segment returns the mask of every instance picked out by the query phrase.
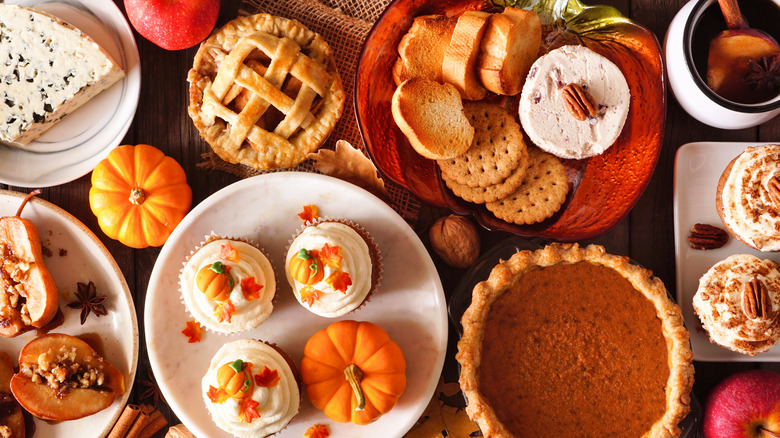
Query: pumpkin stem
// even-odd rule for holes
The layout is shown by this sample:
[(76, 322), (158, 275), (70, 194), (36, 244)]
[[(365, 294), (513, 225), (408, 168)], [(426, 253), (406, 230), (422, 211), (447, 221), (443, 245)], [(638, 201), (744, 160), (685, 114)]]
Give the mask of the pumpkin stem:
[(145, 200), (145, 194), (142, 188), (138, 187), (136, 187), (132, 189), (131, 188), (129, 200), (133, 205), (141, 205)]
[(344, 369), (345, 377), (352, 389), (357, 400), (357, 404), (356, 411), (362, 411), (365, 407), (366, 402), (364, 393), (360, 384), (360, 382), (363, 376), (363, 372), (354, 364), (351, 364)]

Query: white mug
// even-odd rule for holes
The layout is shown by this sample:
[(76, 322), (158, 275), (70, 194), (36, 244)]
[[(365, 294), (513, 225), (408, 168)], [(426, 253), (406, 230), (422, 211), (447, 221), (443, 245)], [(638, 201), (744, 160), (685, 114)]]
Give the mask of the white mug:
[[(780, 94), (769, 101), (753, 104), (738, 103), (726, 99), (716, 94), (707, 86), (706, 81), (694, 66), (692, 51), (692, 42), (694, 32), (703, 12), (712, 5), (717, 8), (716, 0), (691, 0), (678, 12), (670, 24), (664, 40), (664, 49), (669, 86), (676, 99), (687, 113), (698, 120), (713, 127), (725, 129), (740, 129), (756, 126), (767, 121), (780, 114)], [(780, 5), (780, 0), (773, 0), (776, 4)]]

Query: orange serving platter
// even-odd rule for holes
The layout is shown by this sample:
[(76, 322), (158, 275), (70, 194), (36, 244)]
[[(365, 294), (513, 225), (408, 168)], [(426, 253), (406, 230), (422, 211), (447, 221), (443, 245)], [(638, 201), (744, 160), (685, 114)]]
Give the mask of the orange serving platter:
[[(585, 6), (577, 0), (570, 0), (568, 4), (549, 0), (520, 0), (515, 6), (536, 10), (543, 22), (542, 53), (567, 44), (582, 44), (615, 62), (625, 75), (631, 92), (629, 115), (620, 137), (603, 155), (584, 160), (562, 160), (566, 168), (570, 189), (565, 204), (553, 217), (534, 225), (517, 225), (499, 220), (482, 205), (469, 203), (455, 196), (441, 180), (436, 163), (417, 154), (394, 122), (391, 112), (391, 100), (395, 87), (391, 73), (400, 40), (410, 27), (414, 17), (427, 14), (441, 14), (456, 16), (466, 9), (501, 11), (501, 6), (472, 0), (394, 0), (377, 21), (367, 37), (356, 72), (354, 101), (358, 125), (369, 155), (383, 176), (402, 186), (424, 202), (437, 207), (445, 207), (461, 214), (472, 214), (486, 229), (507, 231), (522, 236), (538, 236), (564, 241), (586, 239), (606, 232), (624, 218), (640, 197), (651, 178), (662, 146), (666, 108), (664, 75), (660, 47), (655, 35), (646, 28), (631, 21), (609, 6)], [(516, 115), (518, 96), (506, 98), (487, 97), (506, 107)]]

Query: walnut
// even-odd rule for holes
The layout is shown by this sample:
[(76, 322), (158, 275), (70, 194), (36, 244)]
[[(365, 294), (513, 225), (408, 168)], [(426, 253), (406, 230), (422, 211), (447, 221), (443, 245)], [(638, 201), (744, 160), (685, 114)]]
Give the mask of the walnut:
[(429, 231), (430, 242), (435, 252), (449, 265), (458, 268), (467, 268), (475, 262), (480, 252), (480, 239), (475, 225), (467, 218), (455, 215), (450, 215), (436, 220)]
[(164, 438), (195, 438), (195, 435), (190, 432), (183, 424), (180, 424), (170, 427)]

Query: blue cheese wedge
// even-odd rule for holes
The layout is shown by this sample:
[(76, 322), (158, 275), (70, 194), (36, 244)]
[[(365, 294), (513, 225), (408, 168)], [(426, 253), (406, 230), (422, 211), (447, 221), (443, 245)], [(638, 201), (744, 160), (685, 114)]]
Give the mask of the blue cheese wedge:
[(76, 28), (46, 13), (14, 5), (0, 3), (0, 141), (24, 146), (39, 136), (61, 119), (125, 76), (123, 70), (96, 42)]

